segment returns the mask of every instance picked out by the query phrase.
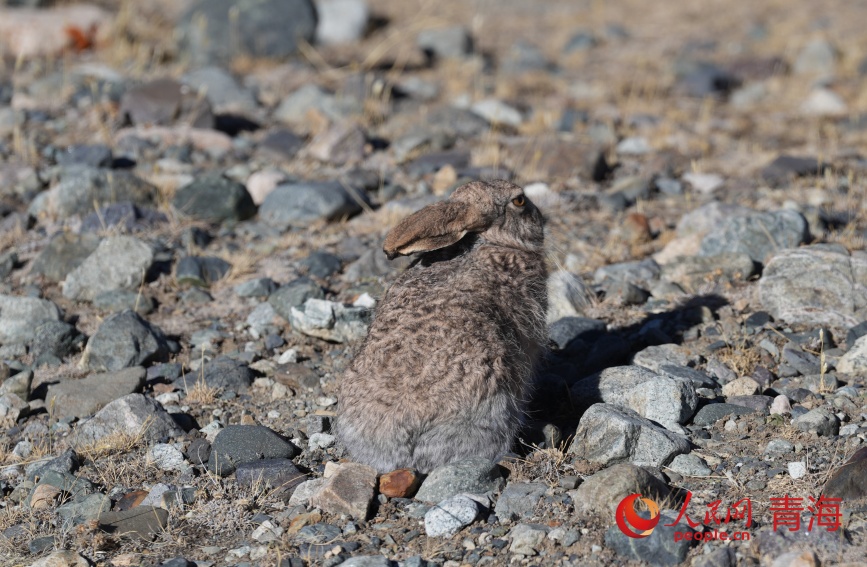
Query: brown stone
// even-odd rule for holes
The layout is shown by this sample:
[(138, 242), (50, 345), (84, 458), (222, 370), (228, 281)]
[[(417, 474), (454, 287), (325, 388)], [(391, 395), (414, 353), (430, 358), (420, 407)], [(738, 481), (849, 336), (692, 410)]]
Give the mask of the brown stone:
[(61, 494), (61, 490), (54, 486), (46, 484), (42, 484), (37, 486), (36, 486), (31, 497), (30, 502), (31, 509), (35, 510), (46, 509), (53, 506), (57, 498)]
[(379, 482), (379, 489), (382, 494), (391, 498), (411, 498), (417, 491), (421, 481), (420, 476), (414, 471), (410, 469), (399, 469), (382, 475)]
[(121, 497), (116, 506), (116, 511), (124, 511), (132, 509), (138, 506), (147, 496), (149, 492), (145, 490), (136, 490), (126, 494), (122, 497)]
[(823, 496), (841, 498), (847, 503), (852, 500), (867, 498), (867, 447), (862, 447), (848, 461), (834, 472), (824, 487)]
[(310, 503), (328, 513), (337, 514), (343, 514), (358, 519), (365, 519), (370, 511), (370, 506), (375, 494), (377, 474), (376, 470), (369, 466), (356, 463), (345, 463), (340, 466), (325, 482), (321, 489), (311, 499)]

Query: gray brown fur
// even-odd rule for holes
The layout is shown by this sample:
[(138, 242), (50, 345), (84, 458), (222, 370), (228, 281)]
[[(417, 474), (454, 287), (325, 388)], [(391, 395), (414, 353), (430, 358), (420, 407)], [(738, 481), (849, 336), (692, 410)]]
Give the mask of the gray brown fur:
[[(383, 250), (391, 257), (421, 251), (420, 257), (389, 289), (382, 300), (365, 341), (340, 383), (337, 433), (353, 461), (369, 464), (381, 472), (407, 467), (423, 472), (468, 456), (494, 459), (508, 451), (521, 422), (535, 364), (546, 337), (545, 312), (547, 303), (544, 243), (544, 217), (517, 186), (503, 181), (469, 183), (456, 190), (448, 201), (431, 205), (405, 219), (387, 236)], [(526, 199), (523, 208), (512, 202), (517, 198)]]

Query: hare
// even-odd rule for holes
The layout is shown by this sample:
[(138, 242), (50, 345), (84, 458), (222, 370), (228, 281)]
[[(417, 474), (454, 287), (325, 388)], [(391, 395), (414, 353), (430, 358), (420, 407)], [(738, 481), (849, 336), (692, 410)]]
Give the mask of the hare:
[(448, 200), (427, 206), (400, 222), (387, 236), (383, 248), (390, 260), (399, 255), (421, 254), (383, 296), (362, 348), (347, 368), (339, 387), (339, 403), (336, 432), (352, 459), (383, 472), (409, 467), (425, 473), (456, 460), (471, 457), (495, 459), (508, 451), (521, 422), (535, 364), (546, 339), (547, 276), (544, 249), (544, 217), (516, 185), (504, 181), (472, 182), (457, 188)]

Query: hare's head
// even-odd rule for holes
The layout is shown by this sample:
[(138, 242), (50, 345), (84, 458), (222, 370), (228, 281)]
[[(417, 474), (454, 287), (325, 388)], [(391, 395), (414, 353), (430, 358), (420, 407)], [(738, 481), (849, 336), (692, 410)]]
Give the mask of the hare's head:
[(391, 230), (386, 238), (383, 248), (389, 258), (445, 248), (458, 242), (469, 233), (477, 234), (481, 239), (489, 243), (531, 252), (541, 252), (544, 245), (544, 217), (536, 206), (525, 196), (522, 188), (505, 181), (498, 180), (489, 182), (475, 181), (459, 187), (448, 200), (428, 206), (409, 216)]

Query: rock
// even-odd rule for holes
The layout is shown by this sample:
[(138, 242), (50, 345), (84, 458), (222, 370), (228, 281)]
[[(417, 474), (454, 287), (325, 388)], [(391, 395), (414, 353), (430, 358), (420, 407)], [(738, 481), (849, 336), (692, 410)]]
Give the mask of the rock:
[(618, 154), (628, 156), (632, 156), (643, 155), (651, 152), (652, 149), (647, 139), (642, 137), (628, 137), (618, 143), (615, 149)]
[(763, 308), (775, 318), (794, 323), (849, 328), (861, 321), (857, 314), (867, 306), (867, 254), (860, 252), (850, 253), (840, 245), (812, 245), (794, 250), (783, 251), (772, 258), (768, 263), (759, 282), (759, 298)]
[(190, 464), (186, 462), (185, 458), (182, 452), (174, 446), (169, 444), (160, 443), (153, 446), (149, 452), (149, 461), (156, 465), (160, 469), (166, 471), (178, 471), (182, 472), (191, 470)]
[(577, 276), (563, 270), (558, 270), (549, 276), (547, 284), (548, 296), (548, 304), (547, 321), (552, 323), (564, 317), (580, 317), (585, 309), (591, 305), (591, 298), (593, 294)]
[(770, 567), (819, 567), (820, 563), (819, 559), (814, 551), (810, 550), (796, 550), (778, 556), (770, 565)]
[(482, 494), (498, 491), (504, 486), (505, 482), (498, 466), (486, 459), (470, 458), (444, 465), (435, 469), (427, 476), (415, 497), (418, 500), (425, 502), (439, 502), (461, 493)]
[(325, 279), (341, 270), (342, 263), (341, 259), (336, 255), (321, 251), (315, 251), (303, 259), (298, 262), (299, 267), (305, 269), (308, 274), (320, 279)]
[(505, 488), (499, 498), (495, 507), (495, 513), (499, 519), (509, 521), (526, 519), (534, 515), (537, 504), (547, 490), (547, 484), (535, 482), (510, 482)]
[(235, 293), (240, 297), (268, 297), (278, 288), (277, 284), (269, 278), (256, 278), (237, 285), (234, 288)]
[(826, 409), (822, 408), (816, 408), (799, 417), (794, 420), (794, 424), (797, 429), (807, 432), (814, 432), (820, 436), (833, 436), (838, 434), (839, 430), (839, 420), (833, 413)]
[(97, 249), (101, 239), (91, 234), (76, 235), (69, 232), (61, 232), (52, 238), (42, 251), (31, 264), (30, 273), (34, 275), (41, 275), (53, 282), (59, 282), (65, 279), (67, 275), (77, 267)]
[(607, 324), (603, 321), (581, 317), (563, 317), (548, 325), (548, 337), (556, 346), (558, 350), (566, 350), (573, 341), (583, 341), (592, 342), (599, 338), (606, 332)]
[(88, 342), (82, 358), (82, 366), (99, 371), (114, 371), (133, 366), (144, 366), (151, 362), (165, 359), (169, 352), (167, 340), (161, 329), (147, 322), (136, 313), (130, 310), (126, 310), (106, 318)]
[(421, 477), (417, 472), (410, 469), (399, 469), (382, 475), (379, 480), (379, 489), (380, 493), (390, 498), (412, 498), (417, 491), (421, 483)]
[(594, 273), (594, 282), (600, 284), (606, 280), (621, 281), (627, 282), (640, 287), (645, 286), (659, 277), (660, 273), (660, 267), (652, 258), (639, 261), (623, 262), (600, 267)]
[(731, 396), (726, 398), (726, 403), (751, 409), (751, 410), (764, 412), (766, 409), (768, 411), (774, 399), (769, 396), (759, 395), (744, 395), (742, 396)]
[(252, 92), (240, 86), (233, 76), (222, 68), (214, 66), (201, 68), (187, 73), (182, 79), (184, 84), (190, 86), (197, 92), (197, 96), (205, 96), (216, 114), (250, 115), (256, 111), (258, 104)]
[(120, 432), (134, 435), (139, 434), (142, 442), (154, 442), (181, 435), (182, 431), (174, 421), (158, 402), (141, 394), (129, 394), (107, 404), (90, 419), (79, 424), (72, 433), (70, 444), (75, 447), (110, 441), (112, 436)]
[(689, 443), (686, 438), (655, 425), (632, 410), (603, 403), (592, 405), (583, 415), (568, 452), (587, 460), (605, 465), (626, 462), (642, 466), (661, 466), (668, 463), (675, 455), (689, 452)]
[(669, 488), (661, 481), (642, 468), (630, 463), (617, 463), (586, 478), (582, 484), (574, 491), (569, 491), (577, 512), (590, 512), (604, 514), (608, 511), (613, 515), (621, 500), (631, 494), (637, 492), (656, 501), (666, 500), (669, 496)]
[(834, 117), (845, 115), (848, 110), (846, 103), (838, 94), (831, 90), (826, 88), (817, 88), (812, 91), (800, 108), (804, 114), (815, 116)]
[(319, 221), (332, 221), (352, 216), (362, 211), (363, 206), (367, 206), (367, 197), (361, 192), (340, 182), (311, 182), (289, 183), (277, 186), (265, 199), (260, 206), (259, 215), (263, 222), (279, 230), (285, 230), (291, 227), (303, 228)]
[(472, 112), (486, 120), (490, 125), (502, 125), (517, 128), (522, 123), (523, 118), (520, 112), (516, 109), (496, 99), (484, 99), (473, 104), (470, 108)]
[(512, 553), (530, 556), (536, 555), (547, 534), (547, 530), (543, 526), (524, 524), (518, 524), (510, 531), (509, 535), (512, 540), (509, 550)]
[(693, 189), (702, 194), (711, 194), (722, 186), (725, 181), (722, 176), (715, 174), (690, 172), (683, 175), (683, 180), (691, 185)]
[(702, 240), (700, 251), (701, 256), (715, 256), (725, 253), (745, 253), (755, 262), (764, 263), (773, 255), (784, 249), (797, 247), (808, 240), (809, 234), (807, 222), (801, 214), (790, 210), (784, 210), (770, 213), (759, 212), (728, 217)]
[(291, 506), (303, 505), (306, 506), (309, 502), (319, 491), (325, 483), (325, 478), (318, 478), (302, 482), (293, 492), (288, 503)]
[(125, 234), (150, 230), (160, 224), (169, 221), (165, 215), (147, 208), (141, 208), (134, 204), (127, 202), (121, 202), (103, 206), (98, 211), (88, 214), (82, 221), (80, 231), (97, 233), (110, 230), (114, 233), (120, 233)]
[[(395, 564), (386, 557), (382, 555), (371, 555), (369, 556), (358, 556), (352, 557), (340, 563), (338, 567), (393, 567)], [(410, 567), (408, 562), (404, 562), (405, 567)]]
[[(664, 510), (660, 514), (660, 521), (649, 536), (641, 538), (633, 538), (626, 535), (616, 525), (609, 528), (605, 534), (605, 545), (614, 550), (616, 554), (625, 559), (643, 562), (656, 566), (674, 566), (683, 563), (691, 547), (696, 543), (693, 537), (695, 531), (685, 522), (672, 526), (664, 525), (674, 523), (677, 519), (677, 512)], [(682, 537), (675, 537), (675, 533), (680, 533)]]
[(375, 493), (377, 475), (376, 470), (369, 466), (356, 463), (342, 463), (331, 476), (327, 478), (321, 488), (310, 500), (311, 505), (321, 508), (323, 511), (334, 514), (344, 514), (363, 521), (368, 515)]
[(169, 513), (166, 509), (150, 506), (139, 506), (130, 510), (115, 512), (105, 512), (99, 515), (98, 519), (99, 529), (117, 535), (128, 535), (137, 537), (144, 540), (150, 540), (159, 532), (165, 530), (168, 524)]
[(92, 415), (114, 400), (141, 390), (145, 382), (146, 372), (143, 368), (139, 366), (102, 374), (94, 374), (81, 379), (67, 379), (58, 383), (49, 385), (45, 397), (46, 405), (52, 408), (52, 415), (57, 419), (71, 417), (84, 418)]
[(700, 408), (693, 419), (693, 425), (706, 426), (712, 425), (721, 419), (731, 415), (738, 416), (754, 413), (753, 409), (733, 404), (723, 403), (707, 404)]
[(417, 36), (416, 45), (424, 52), (433, 57), (440, 58), (461, 58), (473, 53), (473, 41), (469, 31), (463, 25), (443, 28), (422, 30)]
[(277, 496), (288, 498), (296, 488), (307, 480), (307, 475), (301, 471), (288, 459), (265, 459), (239, 464), (236, 469), (235, 475), (238, 485), (251, 489), (266, 488)]
[(37, 326), (33, 339), (30, 345), (30, 352), (36, 361), (46, 356), (52, 356), (62, 360), (80, 349), (86, 338), (74, 326), (62, 321), (46, 321)]
[(802, 461), (796, 462), (789, 462), (787, 466), (788, 471), (791, 478), (795, 480), (802, 478), (807, 475), (807, 470), (806, 463)]
[(269, 302), (277, 313), (286, 320), (290, 319), (293, 308), (302, 307), (308, 299), (325, 299), (325, 294), (321, 287), (310, 279), (306, 277), (301, 277), (279, 288), (269, 296)]
[(14, 423), (20, 418), (25, 417), (30, 413), (30, 408), (27, 402), (17, 395), (13, 393), (7, 393), (0, 396), (0, 419), (7, 419)]
[(837, 56), (836, 49), (826, 40), (817, 38), (810, 41), (802, 48), (794, 62), (792, 68), (795, 73), (801, 75), (820, 75), (824, 77), (828, 77), (833, 76), (835, 63)]
[(96, 250), (66, 277), (62, 287), (64, 297), (75, 300), (90, 301), (102, 293), (119, 290), (136, 290), (142, 286), (154, 260), (153, 250), (148, 244), (132, 236), (111, 236), (102, 240)]
[(315, 433), (310, 435), (308, 442), (308, 448), (311, 450), (322, 449), (326, 449), (334, 444), (337, 436), (326, 433)]
[(323, 162), (339, 165), (355, 164), (361, 161), (365, 155), (365, 147), (367, 143), (367, 137), (362, 129), (353, 123), (345, 122), (340, 122), (321, 132), (312, 139), (306, 150), (306, 155)]
[(690, 477), (707, 477), (711, 475), (712, 471), (703, 459), (693, 454), (682, 454), (676, 456), (668, 466), (669, 469), (683, 476)]
[(60, 309), (52, 302), (48, 300), (30, 297), (23, 297), (0, 294), (0, 344), (21, 343), (26, 343), (34, 339), (36, 327), (43, 321), (59, 321), (61, 317)]
[(71, 550), (60, 550), (54, 552), (47, 556), (39, 559), (30, 564), (30, 567), (90, 567), (91, 563), (86, 558)]
[(175, 385), (186, 391), (194, 387), (199, 380), (203, 380), (208, 387), (240, 393), (246, 392), (255, 379), (255, 374), (246, 363), (224, 356), (219, 356), (204, 364), (196, 376), (187, 375), (175, 381)]
[(51, 189), (37, 197), (31, 204), (29, 210), (30, 214), (37, 217), (44, 213), (64, 219), (74, 215), (86, 215), (106, 205), (123, 202), (128, 202), (145, 207), (154, 205), (157, 194), (156, 187), (144, 181), (127, 171), (100, 169), (82, 166), (62, 168), (59, 183)]
[(82, 3), (73, 5), (55, 6), (48, 9), (19, 8), (11, 9), (3, 8), (0, 17), (0, 53), (15, 59), (23, 60), (36, 57), (58, 57), (70, 47), (69, 29), (85, 30), (84, 42), (94, 42), (98, 39), (105, 39), (113, 27), (111, 14), (97, 5)]
[(783, 439), (773, 439), (768, 444), (765, 450), (765, 454), (778, 454), (791, 453), (795, 451), (795, 447), (790, 441)]
[(138, 292), (123, 290), (115, 290), (101, 293), (93, 298), (92, 303), (94, 307), (108, 312), (115, 313), (119, 311), (131, 310), (138, 314), (144, 316), (154, 311), (155, 305), (153, 299)]
[(811, 176), (821, 175), (826, 166), (817, 157), (799, 157), (788, 155), (780, 155), (767, 165), (761, 169), (761, 177), (772, 187), (778, 187), (790, 181), (795, 177)]
[(661, 373), (665, 366), (669, 366), (676, 367), (680, 369), (687, 368), (699, 362), (698, 357), (685, 347), (672, 343), (667, 344), (649, 346), (636, 353), (633, 357), (632, 362), (635, 365), (646, 368), (656, 373)]
[[(176, 29), (182, 52), (196, 65), (216, 63), (226, 65), (238, 57), (285, 59), (297, 52), (299, 42), (313, 42), (317, 24), (317, 12), (311, 0), (195, 0), (182, 17)], [(214, 39), (234, 37), (235, 41), (218, 41)]]
[(791, 414), (791, 406), (789, 400), (786, 396), (781, 394), (777, 396), (773, 399), (772, 403), (769, 409), (769, 413), (772, 415), (782, 415)]
[(857, 339), (847, 352), (836, 362), (836, 370), (841, 373), (848, 374), (859, 374), (867, 371), (867, 334)]
[(178, 189), (172, 200), (172, 204), (177, 211), (192, 218), (212, 222), (237, 222), (249, 219), (256, 214), (256, 207), (249, 193), (244, 185), (221, 175), (207, 174), (198, 178)]
[(712, 256), (678, 256), (664, 265), (660, 276), (663, 280), (675, 283), (688, 292), (696, 292), (706, 285), (723, 282), (745, 281), (755, 273), (755, 266), (753, 261), (747, 253), (723, 253)]
[(319, 44), (330, 45), (348, 43), (356, 41), (363, 37), (369, 18), (369, 9), (365, 0), (319, 0), (316, 4), (316, 11), (318, 15), (318, 24), (316, 28), (316, 39)]
[(33, 377), (33, 372), (29, 370), (25, 370), (15, 373), (10, 376), (11, 371), (5, 363), (0, 362), (0, 396), (7, 394), (13, 394), (19, 397), (23, 400), (28, 400), (30, 396)]
[(760, 385), (753, 379), (749, 377), (740, 377), (726, 384), (722, 387), (722, 394), (727, 398), (735, 396), (751, 396), (760, 392)]
[(91, 145), (75, 144), (63, 148), (55, 154), (55, 160), (59, 166), (65, 167), (72, 166), (86, 166), (94, 168), (109, 168), (112, 166), (113, 156), (111, 148), (102, 144)]
[(724, 97), (741, 84), (741, 80), (729, 71), (712, 63), (702, 62), (689, 62), (679, 65), (676, 87), (677, 91), (687, 96), (698, 98), (713, 96)]
[(291, 307), (289, 321), (293, 329), (304, 334), (334, 342), (341, 343), (358, 341), (366, 336), (368, 327), (373, 316), (369, 309), (361, 307), (347, 307), (342, 304), (325, 300), (311, 298), (306, 300), (302, 308)]
[(212, 444), (212, 448), (208, 462), (208, 470), (222, 476), (227, 476), (236, 470), (239, 465), (266, 459), (289, 459), (298, 454), (299, 449), (294, 445), (267, 427), (255, 425), (230, 425), (218, 433)]
[(175, 268), (175, 276), (176, 282), (180, 285), (195, 285), (203, 287), (207, 287), (211, 284), (215, 283), (227, 275), (231, 269), (231, 264), (219, 257), (207, 256), (200, 257), (196, 256), (185, 256), (179, 260)]
[(833, 471), (822, 492), (826, 496), (840, 498), (845, 502), (857, 500), (867, 497), (867, 448), (861, 448), (843, 465)]
[(570, 392), (574, 404), (579, 407), (584, 407), (599, 401), (631, 409), (643, 417), (666, 426), (687, 422), (695, 411), (698, 403), (694, 385), (690, 381), (661, 376), (640, 366), (619, 366), (607, 369), (576, 382)]
[(124, 120), (134, 125), (152, 125), (165, 126), (182, 123), (198, 128), (214, 128), (214, 117), (208, 99), (171, 78), (159, 78), (127, 89), (122, 96), (119, 114)]
[(444, 537), (449, 538), (455, 535), (464, 527), (475, 521), (479, 514), (478, 503), (467, 495), (456, 495), (442, 501), (428, 510), (424, 517), (425, 532), (428, 537)]
[(321, 115), (334, 122), (345, 121), (351, 114), (363, 111), (360, 106), (350, 101), (338, 98), (313, 84), (305, 84), (283, 99), (272, 115), (276, 121), (304, 131), (310, 131), (309, 118), (312, 112)]

